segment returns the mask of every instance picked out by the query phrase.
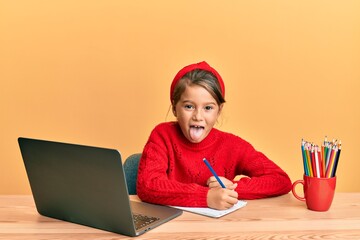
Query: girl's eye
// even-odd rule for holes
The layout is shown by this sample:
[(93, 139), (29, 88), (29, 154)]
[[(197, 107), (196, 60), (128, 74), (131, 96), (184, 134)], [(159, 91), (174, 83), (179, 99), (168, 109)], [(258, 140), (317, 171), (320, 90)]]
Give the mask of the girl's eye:
[(191, 105), (185, 105), (184, 108), (187, 109), (193, 109), (193, 106)]
[(206, 105), (205, 110), (212, 110), (214, 108), (211, 106), (207, 106)]

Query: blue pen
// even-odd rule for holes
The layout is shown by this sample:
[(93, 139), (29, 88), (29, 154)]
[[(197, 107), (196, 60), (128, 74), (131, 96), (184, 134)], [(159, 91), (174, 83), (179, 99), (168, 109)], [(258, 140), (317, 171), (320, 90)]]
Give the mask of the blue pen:
[(206, 158), (203, 159), (203, 160), (206, 165), (212, 173), (221, 186), (222, 188), (226, 188), (226, 187), (220, 179), (214, 170), (211, 166), (209, 162), (208, 162)]

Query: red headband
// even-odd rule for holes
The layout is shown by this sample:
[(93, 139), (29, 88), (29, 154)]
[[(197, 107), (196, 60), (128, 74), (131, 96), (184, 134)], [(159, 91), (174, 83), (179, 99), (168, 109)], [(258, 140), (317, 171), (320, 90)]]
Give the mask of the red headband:
[(174, 78), (171, 85), (170, 92), (170, 98), (171, 102), (173, 99), (173, 95), (174, 89), (179, 80), (185, 75), (189, 72), (194, 71), (192, 70), (198, 69), (205, 70), (213, 74), (217, 79), (219, 83), (223, 97), (225, 96), (225, 86), (223, 81), (221, 77), (217, 71), (204, 61), (197, 63), (186, 66), (179, 71)]

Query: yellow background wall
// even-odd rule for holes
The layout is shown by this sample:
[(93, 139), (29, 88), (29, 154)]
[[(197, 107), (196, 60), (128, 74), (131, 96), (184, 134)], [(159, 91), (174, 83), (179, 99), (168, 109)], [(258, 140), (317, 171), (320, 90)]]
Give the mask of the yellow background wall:
[(119, 149), (124, 159), (132, 153), (141, 151), (153, 127), (160, 122), (174, 120), (169, 110), (169, 91), (171, 80), (179, 69), (188, 64), (205, 60), (219, 71), (226, 84), (226, 104), (217, 128), (243, 137), (287, 171), (293, 181), (302, 177), (303, 172), (300, 148), (301, 138), (320, 144), (325, 136), (342, 139), (343, 148), (338, 169), (337, 191), (360, 191), (360, 161), (359, 157), (360, 115), (360, 1), (312, 1), (236, 1), (195, 0), (168, 1), (164, 0), (146, 1), (78, 1), (0, 0), (0, 194), (31, 194), (17, 142), (19, 136), (29, 137), (99, 146)]

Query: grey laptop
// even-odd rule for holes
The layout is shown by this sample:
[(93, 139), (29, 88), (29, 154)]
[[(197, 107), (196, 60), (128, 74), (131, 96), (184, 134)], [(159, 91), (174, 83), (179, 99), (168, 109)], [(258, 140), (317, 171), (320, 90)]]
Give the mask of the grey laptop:
[(183, 211), (165, 206), (150, 204), (142, 202), (130, 201), (120, 153), (116, 150), (103, 148), (56, 142), (25, 138), (18, 138), (19, 145), (37, 210), (41, 215), (88, 226), (129, 236), (138, 236), (180, 215)]

